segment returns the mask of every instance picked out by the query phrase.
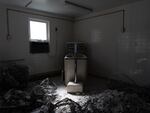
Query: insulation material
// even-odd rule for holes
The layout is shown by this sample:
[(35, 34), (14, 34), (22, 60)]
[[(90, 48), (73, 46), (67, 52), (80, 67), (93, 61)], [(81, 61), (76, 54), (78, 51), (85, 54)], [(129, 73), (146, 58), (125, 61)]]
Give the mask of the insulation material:
[(148, 113), (150, 106), (144, 101), (140, 98), (139, 98), (137, 94), (127, 94), (124, 92), (120, 92), (116, 90), (107, 90), (97, 95), (91, 97), (91, 99), (85, 104), (84, 113)]
[(8, 65), (0, 67), (0, 74), (1, 72), (0, 77), (0, 84), (2, 89), (7, 89), (14, 88), (18, 87), (16, 88), (23, 88), (27, 86), (29, 74), (29, 70), (27, 66), (23, 65), (13, 64), (8, 64)]
[(62, 100), (55, 104), (55, 106), (54, 113), (82, 113), (81, 108), (81, 106), (77, 103), (68, 98), (66, 98)]
[[(26, 91), (16, 90), (12, 89), (0, 96), (0, 113), (17, 113), (20, 109), (18, 109), (19, 106), (28, 106), (29, 108), (28, 110), (24, 110), (28, 107), (24, 107), (26, 108), (21, 110), (21, 113), (150, 113), (150, 105), (149, 96), (146, 96), (147, 94), (143, 92), (145, 90), (142, 90), (142, 95), (141, 97), (141, 93), (137, 91), (132, 89), (132, 92), (127, 90), (122, 90), (116, 89), (112, 90), (108, 89), (98, 93), (83, 95), (75, 95), (76, 99), (77, 97), (77, 101), (72, 97), (74, 96), (64, 96), (64, 98), (58, 100), (60, 93), (56, 92), (56, 86), (47, 78), (48, 79), (44, 79), (41, 83), (37, 84), (31, 89), (31, 93), (27, 93)], [(4, 111), (4, 112), (1, 111), (2, 107), (9, 108), (9, 110), (11, 106), (15, 106), (17, 111), (13, 112), (12, 107), (9, 112)], [(56, 104), (53, 102), (57, 100)], [(138, 88), (136, 89), (140, 90), (142, 89)]]

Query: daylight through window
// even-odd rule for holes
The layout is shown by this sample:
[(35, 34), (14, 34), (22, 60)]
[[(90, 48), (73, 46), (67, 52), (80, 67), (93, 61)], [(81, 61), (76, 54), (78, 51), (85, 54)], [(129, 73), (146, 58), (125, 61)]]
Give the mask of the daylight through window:
[(49, 22), (44, 20), (34, 19), (29, 19), (29, 28), (30, 44), (30, 53), (49, 53)]
[(43, 42), (48, 41), (48, 22), (43, 20), (44, 21), (32, 20), (32, 18), (29, 22), (30, 32), (30, 41), (35, 41), (39, 42), (38, 41), (42, 42), (45, 41)]

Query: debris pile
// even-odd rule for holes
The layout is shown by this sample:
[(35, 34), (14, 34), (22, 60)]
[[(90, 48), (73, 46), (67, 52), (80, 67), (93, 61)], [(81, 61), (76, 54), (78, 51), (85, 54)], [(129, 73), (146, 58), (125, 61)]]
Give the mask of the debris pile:
[[(81, 95), (82, 98), (79, 102), (69, 99), (69, 97), (62, 100), (60, 100), (55, 104), (52, 103), (53, 101), (59, 94), (56, 93), (56, 89), (57, 89), (56, 85), (47, 78), (40, 83), (36, 85), (32, 88), (31, 92), (29, 92), (13, 89), (10, 90), (0, 96), (0, 108), (5, 107), (5, 108), (23, 106), (29, 106), (29, 110), (26, 112), (23, 111), (22, 113), (150, 113), (150, 104), (146, 101), (141, 98), (135, 93), (129, 93), (125, 91), (113, 90), (106, 90), (103, 92), (97, 94), (91, 95)], [(8, 113), (6, 112), (1, 112), (0, 110), (0, 113)], [(88, 97), (89, 98), (85, 98), (83, 97)]]
[(136, 94), (130, 94), (125, 92), (114, 90), (105, 90), (105, 91), (99, 94), (89, 96), (89, 99), (82, 107), (80, 103), (75, 102), (72, 100), (68, 98), (66, 98), (60, 101), (53, 105), (51, 103), (51, 107), (49, 107), (46, 105), (43, 106), (38, 109), (38, 112), (31, 112), (34, 113), (50, 113), (49, 111), (51, 111), (51, 113), (146, 113), (150, 113), (150, 105), (143, 100)]
[(130, 84), (124, 83), (126, 82), (122, 82), (115, 80), (111, 80), (113, 81), (109, 81), (108, 88), (112, 90), (124, 91), (125, 92), (131, 94), (135, 93), (141, 98), (145, 101), (149, 103), (150, 103), (150, 87), (141, 87), (136, 85)]
[(55, 100), (57, 95), (56, 92), (57, 87), (56, 86), (54, 83), (55, 82), (50, 81), (49, 78), (47, 78), (43, 80), (40, 84), (41, 88), (42, 87), (45, 94), (44, 98), (48, 101), (52, 101)]
[(46, 104), (41, 106), (42, 107), (37, 108), (30, 113), (53, 113), (54, 105), (50, 102)]
[(59, 102), (55, 104), (54, 113), (82, 113), (82, 111), (81, 106), (77, 103), (68, 98), (66, 98), (64, 99)]
[(3, 94), (5, 95), (1, 95), (0, 98), (0, 113), (15, 113), (19, 111), (23, 112), (22, 111), (24, 112), (22, 113), (26, 113), (25, 111), (29, 109), (30, 109), (30, 95), (24, 91), (12, 89), (11, 89), (5, 93)]
[(31, 112), (33, 113), (51, 113), (53, 111), (54, 105), (51, 103), (56, 97), (57, 96), (55, 92), (57, 88), (55, 84), (51, 81), (50, 82), (49, 78), (44, 79), (39, 85), (37, 85), (34, 87), (33, 88), (31, 92), (31, 98), (32, 106), (34, 107), (31, 107), (36, 109)]
[(28, 69), (29, 70), (27, 66), (23, 65), (13, 64), (5, 66), (4, 66), (0, 68), (0, 81), (1, 89), (5, 89), (16, 88), (16, 87), (18, 88), (22, 88), (26, 87), (28, 82), (29, 73)]
[(10, 108), (16, 108), (16, 109), (21, 107), (25, 107), (28, 106), (31, 111), (34, 109), (40, 109), (40, 112), (42, 109), (42, 111), (46, 110), (47, 107), (49, 111), (51, 109), (53, 108), (53, 103), (52, 105), (51, 100), (55, 98), (56, 96), (55, 97), (54, 93), (56, 89), (56, 86), (47, 78), (45, 79), (39, 84), (38, 84), (32, 88), (30, 92), (24, 91), (18, 89), (14, 89), (14, 88), (7, 91), (3, 91), (5, 92), (1, 93), (0, 98), (0, 110), (5, 108), (6, 110)]
[(20, 106), (29, 105), (30, 101), (30, 95), (25, 92), (24, 91), (11, 89), (12, 90), (10, 90), (4, 95), (4, 99), (5, 103), (4, 104), (8, 106)]
[(150, 111), (148, 104), (140, 98), (135, 94), (127, 94), (124, 92), (120, 92), (116, 90), (106, 90), (104, 92), (94, 96), (92, 96), (90, 100), (83, 106), (84, 112), (85, 113), (149, 113)]
[(33, 104), (31, 104), (33, 108), (33, 109), (41, 106), (46, 103), (44, 97), (45, 93), (43, 88), (39, 85), (38, 85), (34, 87), (33, 88), (30, 94), (31, 96), (31, 103)]
[(48, 79), (50, 78), (47, 78), (43, 80), (40, 84), (40, 85), (46, 89), (52, 89), (50, 90), (48, 91), (52, 91), (52, 92), (57, 89), (57, 88), (53, 82)]
[(37, 85), (34, 87), (33, 88), (31, 92), (31, 98), (35, 104), (35, 100), (37, 103), (37, 101), (45, 104), (46, 103), (55, 99), (56, 97), (56, 93), (55, 92), (57, 88), (54, 83), (49, 80), (49, 78), (47, 78), (43, 80), (40, 84), (41, 85)]

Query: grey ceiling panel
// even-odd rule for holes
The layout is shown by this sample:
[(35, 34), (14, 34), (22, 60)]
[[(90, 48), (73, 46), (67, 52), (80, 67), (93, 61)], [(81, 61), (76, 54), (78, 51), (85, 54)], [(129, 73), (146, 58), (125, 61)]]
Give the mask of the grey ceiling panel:
[[(32, 2), (29, 6), (28, 4), (28, 8), (44, 11), (52, 13), (60, 14), (68, 16), (75, 17), (85, 15), (92, 12), (89, 11), (78, 7), (77, 7), (67, 4), (65, 4), (64, 0), (32, 0), (32, 1)], [(138, 1), (140, 0), (67, 0), (69, 1), (86, 7), (91, 8), (96, 12), (99, 11), (111, 8), (122, 5), (132, 2)], [(24, 7), (25, 7), (25, 5), (31, 1), (31, 0), (1, 0), (0, 1), (2, 3), (13, 5)]]

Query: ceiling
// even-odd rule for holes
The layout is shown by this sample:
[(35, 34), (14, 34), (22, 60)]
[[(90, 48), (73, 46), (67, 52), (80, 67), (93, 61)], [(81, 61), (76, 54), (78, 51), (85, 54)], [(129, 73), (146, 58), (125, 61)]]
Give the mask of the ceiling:
[[(72, 17), (76, 17), (88, 14), (88, 13), (92, 13), (90, 11), (77, 7), (67, 4), (64, 1), (66, 0), (32, 0), (31, 4), (26, 8), (29, 8), (44, 11), (48, 12), (53, 13), (64, 15)], [(94, 12), (100, 11), (115, 7), (126, 4), (130, 3), (131, 2), (135, 2), (139, 0), (67, 0), (69, 1), (80, 5), (85, 6), (89, 8), (92, 8)], [(8, 4), (18, 6), (25, 7), (25, 5), (31, 1), (31, 0), (0, 0), (0, 3)]]

